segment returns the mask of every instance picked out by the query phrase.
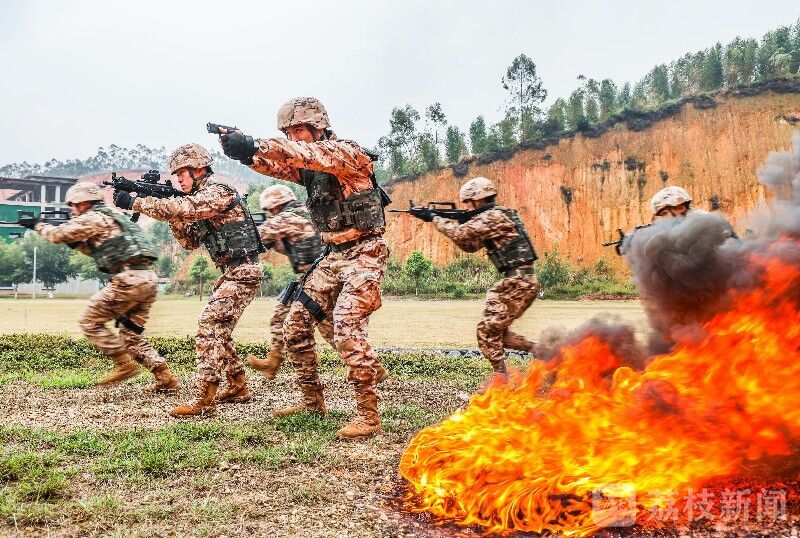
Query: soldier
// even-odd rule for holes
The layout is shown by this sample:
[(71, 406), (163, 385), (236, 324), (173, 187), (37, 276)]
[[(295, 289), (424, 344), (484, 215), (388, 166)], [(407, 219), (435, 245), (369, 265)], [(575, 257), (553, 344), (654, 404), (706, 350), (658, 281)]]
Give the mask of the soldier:
[(380, 286), (387, 266), (388, 248), (383, 236), (385, 224), (383, 207), (386, 203), (385, 193), (376, 185), (373, 169), (373, 158), (355, 142), (338, 139), (331, 130), (326, 110), (316, 98), (295, 98), (281, 106), (277, 115), (277, 126), (288, 139), (271, 138), (256, 140), (239, 132), (221, 135), (221, 143), (226, 154), (263, 174), (303, 185), (307, 188), (310, 218), (327, 245), (328, 253), (304, 279), (284, 325), (286, 343), (304, 399), (303, 405), (276, 411), (279, 415), (307, 411), (325, 414), (326, 410), (313, 337), (314, 326), (324, 319), (332, 320), (336, 348), (347, 368), (347, 377), (355, 389), (357, 414), (351, 422), (336, 433), (343, 438), (367, 436), (380, 430), (376, 385), (380, 372), (377, 357), (367, 341), (369, 315), (381, 306)]
[[(251, 399), (243, 366), (234, 349), (231, 334), (244, 309), (257, 294), (262, 276), (258, 255), (263, 250), (252, 217), (236, 190), (224, 184), (212, 182), (212, 158), (205, 148), (196, 144), (179, 146), (171, 155), (169, 161), (170, 172), (177, 176), (180, 187), (187, 196), (171, 198), (136, 197), (122, 191), (115, 193), (114, 203), (120, 208), (131, 209), (159, 220), (167, 221), (180, 244), (189, 250), (204, 245), (213, 261), (222, 271), (220, 278), (214, 283), (212, 295), (199, 316), (196, 346), (198, 375), (195, 399), (170, 411), (175, 417), (212, 414), (216, 409), (216, 403), (243, 403)], [(217, 395), (221, 370), (225, 372), (228, 386)]]
[[(116, 366), (112, 373), (98, 382), (99, 386), (117, 383), (136, 376), (140, 370), (138, 364), (145, 366), (156, 378), (153, 389), (158, 392), (176, 391), (179, 385), (165, 361), (150, 345), (142, 335), (152, 305), (156, 299), (157, 276), (150, 268), (158, 253), (141, 228), (120, 212), (104, 206), (102, 190), (94, 183), (80, 182), (67, 189), (65, 198), (74, 218), (58, 226), (38, 222), (36, 218), (22, 219), (19, 224), (34, 230), (50, 243), (63, 243), (93, 258), (100, 270), (113, 275), (107, 286), (92, 297), (80, 321), (80, 325), (87, 339), (101, 352), (110, 358)], [(105, 324), (114, 319), (119, 329), (119, 335), (114, 335)]]
[[(683, 217), (692, 212), (706, 212), (692, 208), (693, 199), (686, 190), (678, 186), (670, 186), (662, 189), (655, 194), (651, 200), (652, 220), (655, 222), (665, 218), (678, 217)], [(727, 233), (727, 237), (738, 238), (733, 228), (727, 220), (724, 220), (728, 228)]]
[[(293, 191), (285, 185), (273, 185), (265, 189), (260, 196), (260, 207), (271, 215), (258, 229), (262, 243), (268, 248), (272, 248), (288, 257), (293, 270), (299, 275), (308, 270), (316, 259), (322, 255), (325, 247), (319, 234), (311, 222), (308, 209), (298, 201)], [(286, 348), (283, 327), (298, 281), (294, 279), (279, 296), (270, 320), (271, 346), (267, 359), (259, 359), (252, 354), (247, 357), (248, 363), (268, 379), (274, 379), (281, 365), (284, 361)], [(324, 339), (335, 349), (333, 337), (333, 327), (330, 319), (323, 319), (317, 327)]]
[(488, 257), (504, 277), (488, 290), (482, 318), (477, 328), (478, 346), (496, 373), (506, 374), (505, 353), (504, 348), (533, 352), (535, 344), (523, 336), (510, 330), (510, 325), (526, 311), (535, 299), (540, 288), (533, 269), (533, 264), (537, 257), (527, 232), (516, 211), (495, 204), (497, 190), (488, 178), (476, 177), (466, 182), (460, 189), (460, 201), (466, 204), (473, 214), (467, 222), (463, 223), (433, 215), (429, 208), (413, 208), (412, 215), (426, 222), (433, 222), (437, 230), (455, 242), (458, 247), (467, 252), (474, 252), (486, 247)]

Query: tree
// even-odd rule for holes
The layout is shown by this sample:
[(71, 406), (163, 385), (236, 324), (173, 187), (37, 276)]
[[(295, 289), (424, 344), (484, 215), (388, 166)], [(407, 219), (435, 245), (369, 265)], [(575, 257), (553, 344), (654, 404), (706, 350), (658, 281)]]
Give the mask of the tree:
[(669, 100), (671, 94), (669, 86), (669, 74), (667, 66), (662, 64), (655, 67), (650, 74), (650, 98), (654, 105), (659, 105)]
[(445, 127), (447, 123), (445, 115), (442, 109), (442, 105), (437, 101), (426, 109), (425, 116), (428, 123), (429, 130), (433, 135), (434, 142), (437, 146), (440, 143), (439, 130)]
[(628, 107), (630, 103), (631, 95), (631, 87), (630, 83), (626, 82), (622, 87), (622, 88), (617, 95), (616, 103), (618, 109), (622, 110)]
[(565, 115), (566, 125), (569, 130), (580, 130), (586, 126), (586, 119), (584, 109), (584, 96), (585, 92), (581, 87), (572, 92), (566, 104)]
[(458, 163), (462, 156), (466, 151), (464, 136), (458, 128), (454, 126), (448, 126), (445, 137), (445, 151), (447, 162), (452, 165)]
[(77, 251), (72, 251), (70, 254), (70, 261), (77, 275), (84, 280), (98, 280), (104, 283), (112, 276), (99, 270), (95, 261), (89, 256)]
[(486, 153), (488, 149), (487, 137), (488, 138), (485, 120), (483, 116), (479, 116), (471, 123), (469, 131), (471, 150), (472, 154), (479, 155)]
[(389, 161), (389, 168), (395, 176), (400, 176), (409, 172), (417, 147), (418, 135), (416, 129), (416, 123), (420, 118), (419, 114), (413, 107), (407, 105), (402, 108), (393, 108), (390, 117), (390, 133), (379, 140), (379, 146)]
[(434, 140), (433, 136), (429, 133), (425, 133), (419, 137), (419, 159), (422, 163), (426, 171), (434, 170), (438, 168), (440, 159), (439, 149)]
[(700, 83), (702, 91), (713, 91), (721, 88), (724, 82), (724, 72), (722, 62), (721, 44), (715, 46), (708, 50), (701, 68)]
[(433, 263), (430, 259), (426, 258), (422, 252), (418, 251), (413, 251), (406, 261), (404, 269), (405, 274), (414, 281), (415, 289), (415, 295), (418, 295), (421, 282), (431, 277), (433, 273), (434, 267)]
[(6, 284), (14, 285), (23, 281), (25, 270), (24, 252), (18, 243), (6, 243), (0, 239), (0, 281)]
[(542, 126), (543, 136), (552, 136), (565, 130), (566, 121), (565, 116), (565, 111), (566, 103), (562, 98), (558, 98), (547, 111), (547, 118)]
[(160, 251), (175, 245), (176, 241), (171, 231), (169, 224), (163, 221), (157, 221), (153, 223), (149, 229), (149, 234), (156, 248)]
[(508, 68), (506, 74), (501, 80), (503, 88), (509, 92), (509, 101), (506, 111), (507, 117), (513, 117), (519, 129), (521, 140), (529, 140), (537, 131), (535, 124), (541, 114), (540, 104), (546, 99), (547, 92), (543, 87), (542, 81), (537, 72), (535, 63), (525, 54), (521, 54), (512, 61)]
[(162, 278), (172, 278), (177, 268), (176, 260), (170, 255), (165, 255), (158, 258), (155, 264), (155, 270), (158, 276)]
[(609, 118), (613, 114), (616, 107), (617, 91), (617, 86), (611, 79), (603, 79), (600, 84), (600, 89), (598, 94), (598, 98), (600, 118), (603, 121)]
[(199, 285), (199, 293), (201, 300), (203, 295), (203, 281), (207, 282), (216, 276), (216, 272), (209, 266), (209, 260), (206, 256), (202, 255), (196, 258), (192, 263), (189, 270), (188, 275), (190, 282)]
[(51, 243), (42, 239), (37, 233), (27, 232), (20, 243), (24, 256), (24, 273), (22, 277), (24, 281), (31, 281), (33, 277), (33, 267), (34, 247), (36, 251), (36, 272), (37, 280), (43, 283), (46, 288), (53, 288), (56, 284), (65, 282), (70, 278), (77, 276), (77, 272), (70, 260), (71, 249), (65, 245)]

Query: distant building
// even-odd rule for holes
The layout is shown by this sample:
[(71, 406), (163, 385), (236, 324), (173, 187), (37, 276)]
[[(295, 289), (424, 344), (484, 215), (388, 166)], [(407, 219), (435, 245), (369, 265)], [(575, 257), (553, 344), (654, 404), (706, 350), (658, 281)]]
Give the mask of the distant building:
[[(77, 178), (54, 177), (44, 176), (28, 176), (24, 178), (14, 178), (0, 177), (0, 221), (17, 221), (17, 210), (33, 210), (37, 216), (43, 211), (47, 210), (68, 209), (64, 201), (66, 190), (77, 182)], [(22, 234), (25, 230), (19, 226), (4, 224), (0, 224), (0, 240), (9, 241)]]

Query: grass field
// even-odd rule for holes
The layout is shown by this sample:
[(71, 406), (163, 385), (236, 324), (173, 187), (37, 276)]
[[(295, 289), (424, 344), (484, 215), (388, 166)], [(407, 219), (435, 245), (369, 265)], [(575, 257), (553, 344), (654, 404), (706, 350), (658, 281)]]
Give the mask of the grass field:
[[(333, 350), (322, 351), (320, 363), (329, 415), (323, 420), (309, 414), (275, 418), (270, 411), (299, 401), (291, 368), (285, 364), (275, 381), (267, 381), (248, 368), (248, 384), (255, 397), (250, 403), (221, 405), (217, 417), (177, 421), (166, 412), (192, 396), (194, 352), (191, 337), (195, 332), (200, 300), (167, 298), (156, 302), (148, 333), (184, 384), (177, 395), (152, 395), (146, 389), (152, 378), (147, 372), (114, 388), (92, 386), (111, 366), (81, 336), (76, 322), (87, 301), (83, 299), (0, 300), (0, 334), (23, 333), (27, 335), (0, 336), (0, 499), (0, 536), (164, 536), (431, 537), (479, 536), (481, 532), (437, 525), (399, 509), (402, 492), (397, 464), (412, 435), (438, 421), (464, 406), (471, 394), (491, 376), (488, 363), (481, 358), (451, 357), (433, 351), (380, 354), (391, 375), (379, 388), (383, 432), (367, 440), (337, 441), (335, 431), (349, 420), (354, 408), (353, 391)], [(482, 301), (434, 301), (388, 300), (372, 320), (371, 341), (378, 347), (424, 348), (473, 347)], [(518, 330), (532, 336), (548, 326), (574, 327), (598, 314), (615, 315), (643, 327), (643, 316), (639, 302), (570, 302), (540, 301), (517, 323)], [(259, 298), (249, 307), (235, 333), (236, 340), (256, 349), (267, 336), (266, 322), (274, 301)], [(526, 364), (515, 358), (510, 366), (521, 369)]]
[[(371, 317), (370, 340), (375, 347), (425, 348), (476, 347), (475, 330), (483, 305), (482, 300), (465, 300), (429, 301), (394, 299), (385, 299), (383, 307)], [(76, 336), (81, 335), (77, 321), (86, 304), (86, 299), (8, 299), (0, 299), (0, 334), (19, 333), (66, 333)], [(644, 315), (639, 301), (537, 301), (514, 326), (519, 333), (534, 337), (545, 328), (554, 327), (574, 328), (596, 315), (615, 315), (641, 329), (645, 327)], [(204, 303), (197, 299), (162, 298), (154, 304), (146, 334), (165, 336), (193, 336), (196, 331), (197, 316)], [(234, 340), (245, 342), (262, 341), (269, 338), (267, 325), (274, 299), (256, 299), (246, 310), (234, 333)]]

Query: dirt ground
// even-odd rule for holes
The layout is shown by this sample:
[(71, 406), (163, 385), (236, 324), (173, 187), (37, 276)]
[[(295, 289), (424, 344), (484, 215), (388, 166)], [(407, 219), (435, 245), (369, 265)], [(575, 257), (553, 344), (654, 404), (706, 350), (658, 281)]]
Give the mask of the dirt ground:
[[(484, 303), (480, 300), (424, 301), (386, 298), (382, 308), (371, 317), (370, 342), (377, 347), (420, 348), (476, 348), (475, 331)], [(643, 330), (647, 324), (639, 301), (537, 301), (514, 326), (520, 333), (535, 337), (543, 329), (554, 326), (574, 328), (596, 315), (617, 316)], [(81, 336), (77, 321), (86, 304), (86, 299), (7, 299), (0, 299), (0, 333), (68, 333), (75, 336)], [(196, 320), (204, 303), (197, 298), (185, 299), (162, 298), (155, 303), (147, 330), (148, 335), (179, 336), (193, 336), (196, 331)], [(247, 342), (262, 341), (268, 338), (267, 323), (274, 303), (274, 299), (256, 299), (246, 310), (234, 333), (234, 340)]]

